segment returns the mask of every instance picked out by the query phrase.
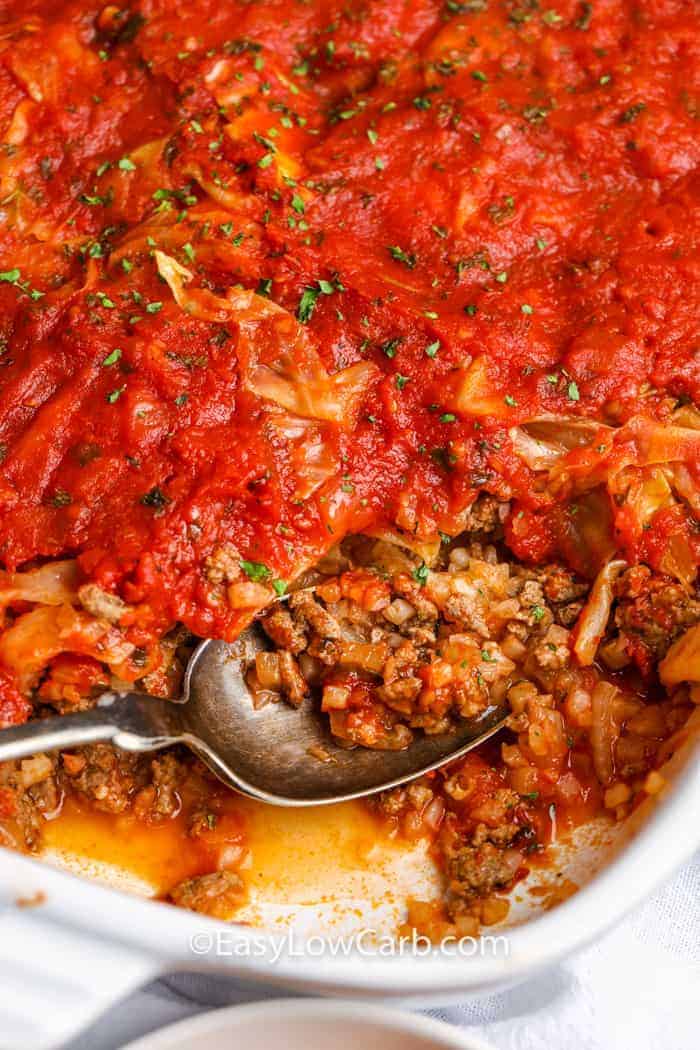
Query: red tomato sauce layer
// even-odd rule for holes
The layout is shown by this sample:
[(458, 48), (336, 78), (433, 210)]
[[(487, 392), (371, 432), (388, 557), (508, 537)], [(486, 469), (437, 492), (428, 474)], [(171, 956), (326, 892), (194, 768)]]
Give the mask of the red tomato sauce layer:
[[(466, 510), (482, 490), (512, 503), (506, 534), (516, 556), (537, 561), (559, 553), (590, 577), (615, 547), (657, 565), (675, 536), (697, 556), (697, 531), (685, 504), (666, 510), (642, 534), (606, 485), (614, 465), (674, 459), (684, 465), (686, 487), (698, 484), (700, 436), (678, 425), (657, 454), (658, 425), (700, 397), (698, 209), (700, 22), (692, 0), (551, 0), (300, 2), (142, 0), (118, 6), (49, 0), (9, 0), (0, 21), (0, 560), (9, 572), (56, 558), (77, 558), (83, 578), (120, 597), (132, 611), (121, 621), (133, 643), (144, 646), (178, 620), (200, 635), (233, 638), (259, 602), (230, 604), (202, 569), (221, 547), (235, 551), (252, 582), (284, 586), (348, 532), (384, 527), (421, 540), (458, 532)], [(517, 428), (542, 419), (587, 423), (587, 441), (566, 440), (566, 467), (554, 481), (518, 449)], [(327, 394), (335, 375), (365, 364), (358, 396)], [(576, 500), (604, 537), (589, 551), (571, 517)], [(185, 293), (180, 304), (157, 261), (159, 252), (178, 265)], [(220, 305), (249, 291), (257, 320)], [(288, 392), (271, 398), (250, 377), (263, 374)], [(326, 407), (307, 407), (313, 389)], [(265, 319), (266, 303), (284, 310)]]

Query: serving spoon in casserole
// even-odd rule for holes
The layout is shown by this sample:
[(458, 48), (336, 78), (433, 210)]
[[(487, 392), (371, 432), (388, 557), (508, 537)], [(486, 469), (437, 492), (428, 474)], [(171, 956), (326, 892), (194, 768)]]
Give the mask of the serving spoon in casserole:
[(406, 750), (394, 751), (342, 747), (334, 740), (318, 706), (307, 702), (297, 709), (275, 701), (256, 708), (245, 681), (245, 669), (266, 644), (263, 630), (253, 623), (233, 644), (215, 640), (202, 641), (192, 654), (184, 678), (181, 700), (166, 700), (135, 692), (106, 692), (93, 709), (41, 719), (0, 731), (0, 762), (29, 756), (40, 751), (60, 750), (105, 740), (130, 752), (150, 751), (185, 743), (228, 787), (242, 794), (279, 806), (303, 806), (332, 803), (364, 796), (402, 784), (459, 757), (496, 733), (503, 725), (509, 710), (504, 704), (491, 706), (477, 718), (463, 721), (452, 733), (419, 736)]

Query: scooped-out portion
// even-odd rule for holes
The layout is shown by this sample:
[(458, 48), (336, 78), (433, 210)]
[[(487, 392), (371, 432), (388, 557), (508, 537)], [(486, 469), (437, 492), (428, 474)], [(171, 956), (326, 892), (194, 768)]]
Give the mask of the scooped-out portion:
[[(504, 505), (484, 498), (475, 508), (472, 530), (432, 551), (415, 552), (384, 537), (352, 536), (259, 616), (271, 646), (251, 663), (246, 673), (252, 703), (318, 704), (339, 744), (349, 748), (409, 748), (416, 733), (443, 733), (495, 703), (506, 703), (511, 711), (505, 731), (462, 759), (404, 786), (365, 801), (378, 839), (427, 840), (444, 882), (440, 900), (410, 901), (406, 923), (437, 940), (449, 934), (471, 935), (508, 915), (507, 893), (534, 865), (546, 866), (550, 843), (574, 827), (601, 814), (622, 820), (637, 803), (664, 786), (657, 768), (678, 744), (698, 690), (671, 682), (665, 690), (649, 667), (669, 668), (697, 630), (699, 603), (662, 576), (640, 568), (618, 567), (594, 664), (582, 667), (575, 649), (600, 590), (559, 562), (535, 569), (515, 562), (503, 544)], [(66, 805), (112, 816), (123, 824), (157, 828), (172, 823), (181, 839), (184, 860), (163, 892), (175, 904), (227, 919), (246, 901), (251, 857), (235, 798), (184, 748), (149, 756), (125, 754), (104, 743), (0, 765), (1, 833), (6, 843), (40, 852), (44, 828)], [(40, 688), (41, 711), (93, 705), (107, 679), (76, 678), (74, 665), (63, 681), (58, 665)], [(193, 639), (181, 630), (170, 637), (167, 664), (158, 680), (145, 676), (143, 687), (175, 694)]]

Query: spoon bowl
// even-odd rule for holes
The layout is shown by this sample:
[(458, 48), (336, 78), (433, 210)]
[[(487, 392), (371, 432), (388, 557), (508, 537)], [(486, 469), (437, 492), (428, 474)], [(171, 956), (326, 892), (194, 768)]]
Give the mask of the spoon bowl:
[(256, 652), (268, 647), (263, 631), (255, 622), (232, 643), (210, 640), (198, 644), (187, 667), (180, 701), (164, 700), (139, 693), (105, 693), (93, 709), (74, 714), (43, 719), (0, 731), (0, 761), (19, 758), (41, 751), (63, 749), (102, 740), (131, 751), (149, 751), (180, 743), (189, 746), (226, 785), (245, 795), (279, 806), (303, 806), (334, 803), (371, 794), (405, 783), (466, 753), (501, 729), (508, 712), (504, 705), (492, 706), (476, 719), (463, 722), (450, 734), (419, 735), (406, 750), (394, 751), (342, 747), (336, 742), (318, 705), (308, 700), (297, 709), (284, 702), (271, 702), (255, 708), (244, 675)]

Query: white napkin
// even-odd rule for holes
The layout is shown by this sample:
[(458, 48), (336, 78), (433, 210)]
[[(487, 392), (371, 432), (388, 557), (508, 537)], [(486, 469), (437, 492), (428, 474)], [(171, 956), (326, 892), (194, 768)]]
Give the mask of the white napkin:
[[(695, 1050), (700, 1044), (698, 1033), (700, 1004), (700, 853), (672, 881), (592, 947), (509, 991), (470, 1001), (462, 1005), (427, 1011), (433, 1016), (477, 1033), (497, 1050), (633, 1050)], [(239, 985), (226, 978), (184, 974), (155, 982), (113, 1009), (65, 1050), (114, 1050), (148, 1032), (213, 1007), (278, 997), (280, 990)]]

